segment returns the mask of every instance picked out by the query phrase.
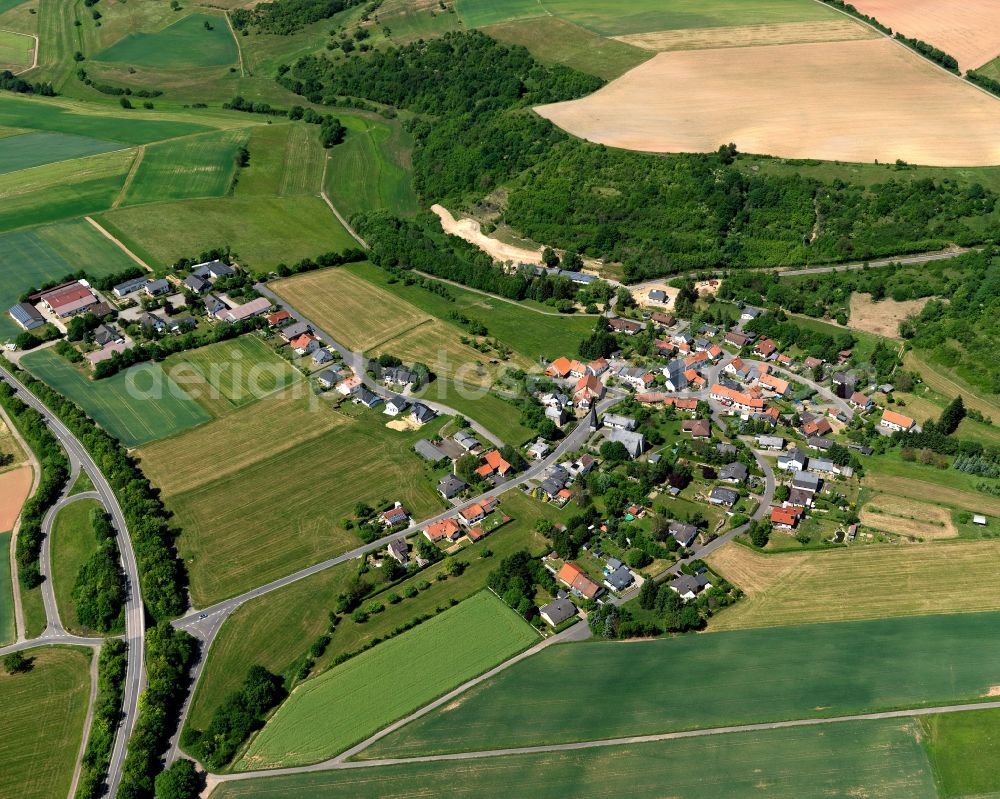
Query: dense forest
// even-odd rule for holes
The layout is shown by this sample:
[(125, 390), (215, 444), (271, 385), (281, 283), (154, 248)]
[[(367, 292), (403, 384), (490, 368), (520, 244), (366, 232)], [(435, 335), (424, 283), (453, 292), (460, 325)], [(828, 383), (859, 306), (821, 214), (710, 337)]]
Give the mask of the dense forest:
[(971, 222), (995, 211), (998, 196), (977, 183), (898, 177), (866, 187), (838, 180), (826, 182), (792, 173), (776, 174), (748, 169), (732, 144), (715, 153), (662, 156), (616, 150), (575, 140), (528, 110), (534, 105), (580, 97), (600, 87), (600, 80), (562, 67), (542, 67), (523, 48), (505, 46), (475, 31), (332, 62), (321, 56), (303, 58), (282, 70), (278, 81), (311, 101), (332, 104), (357, 96), (421, 115), (409, 123), (416, 140), (414, 185), (425, 203), (440, 202), (456, 207), (477, 205), (498, 211), (511, 226), (530, 238), (565, 250), (625, 264), (625, 279), (634, 280), (709, 267), (763, 266), (869, 258), (981, 241), (983, 235)]
[(328, 18), (341, 11), (361, 4), (361, 0), (281, 0), (281, 2), (261, 3), (252, 9), (240, 8), (233, 9), (230, 14), (233, 25), (238, 31), (245, 32), (252, 28), (264, 33), (287, 35), (295, 32), (304, 26)]

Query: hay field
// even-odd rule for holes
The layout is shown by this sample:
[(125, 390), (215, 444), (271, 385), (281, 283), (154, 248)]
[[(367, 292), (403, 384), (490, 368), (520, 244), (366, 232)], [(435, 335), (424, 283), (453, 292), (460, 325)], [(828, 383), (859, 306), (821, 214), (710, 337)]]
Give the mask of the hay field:
[(433, 318), (411, 304), (397, 298), (390, 293), (342, 269), (326, 269), (271, 283), (272, 290), (341, 343), (355, 351), (367, 351), (379, 344), (394, 338)]
[(1000, 555), (1000, 541), (951, 541), (890, 547), (871, 546), (825, 551), (762, 555), (738, 544), (730, 544), (708, 557), (711, 567), (746, 592), (748, 596), (711, 620), (712, 630), (764, 627), (806, 623), (959, 612), (972, 608), (979, 610), (1000, 610), (1000, 587), (994, 577), (996, 560)]
[(949, 510), (939, 506), (885, 494), (877, 494), (867, 503), (860, 513), (861, 522), (866, 526), (877, 530), (925, 540), (934, 540), (958, 537), (958, 533)]
[(539, 106), (537, 112), (572, 134), (594, 142), (627, 149), (657, 152), (703, 152), (716, 150), (721, 143), (734, 142), (741, 151), (782, 157), (863, 162), (904, 160), (912, 164), (950, 166), (990, 165), (1000, 163), (1000, 103), (972, 86), (961, 83), (912, 52), (884, 38), (870, 40), (661, 53), (590, 96), (575, 101)]
[(250, 134), (247, 130), (236, 129), (213, 132), (164, 142), (148, 146), (133, 179), (124, 194), (121, 205), (132, 205), (167, 200), (222, 196), (228, 192), (236, 169), (235, 156), (238, 148), (246, 144)]
[(906, 36), (924, 40), (956, 58), (963, 71), (983, 65), (1000, 54), (1000, 6), (992, 0), (963, 0), (959, 2), (943, 2), (939, 0), (858, 0), (854, 4), (858, 9)]
[(34, 48), (34, 41), (30, 36), (6, 30), (0, 30), (0, 64), (9, 67), (17, 68), (32, 65), (32, 52)]
[(11, 470), (0, 473), (0, 533), (12, 530), (23, 505), (29, 494), (33, 478), (33, 471), (30, 466), (24, 465)]
[(79, 623), (72, 593), (80, 568), (101, 548), (89, 516), (92, 510), (104, 508), (101, 502), (87, 499), (74, 502), (59, 511), (54, 521), (51, 545), (52, 555), (52, 579), (60, 620), (67, 630), (78, 635), (93, 636), (102, 635)]
[(966, 407), (977, 410), (1000, 423), (1000, 403), (980, 395), (977, 389), (962, 381), (961, 377), (941, 365), (929, 363), (921, 353), (911, 350), (904, 357), (904, 368), (918, 372), (925, 383), (934, 390), (947, 397), (962, 396)]
[[(16, 636), (14, 616), (12, 574), (11, 575), (9, 558), (0, 560), (0, 646), (4, 646), (14, 641)], [(11, 533), (0, 533), (0, 551), (6, 553), (10, 551)]]
[[(221, 16), (196, 13), (187, 16), (159, 31), (131, 33), (104, 50), (92, 56), (95, 61), (127, 64), (155, 69), (180, 69), (235, 64), (238, 58), (236, 44), (225, 21)], [(206, 22), (211, 26), (210, 30), (205, 26)]]
[(845, 18), (840, 20), (827, 20), (812, 22), (797, 22), (657, 31), (616, 36), (615, 40), (647, 50), (658, 51), (689, 50), (809, 43), (820, 43), (878, 38), (879, 33), (850, 19)]
[(330, 758), (388, 724), (540, 640), (534, 630), (490, 592), (484, 590), (451, 609), (297, 687), (251, 742), (235, 769), (242, 771), (307, 764)]
[[(465, 692), (460, 702), (437, 709), (377, 742), (360, 756), (369, 759), (540, 745), (807, 717), (831, 717), (888, 708), (912, 708), (985, 697), (1000, 678), (1000, 637), (995, 636), (999, 613), (967, 613), (740, 630), (633, 642), (590, 641), (550, 647)], [(856, 595), (844, 590), (837, 601), (856, 602)]]
[(850, 303), (848, 327), (884, 337), (899, 338), (899, 324), (907, 318), (920, 313), (930, 298), (925, 298), (903, 301), (896, 301), (890, 298), (886, 298), (877, 302), (872, 302), (871, 295), (856, 292), (851, 295)]
[[(293, 391), (260, 401), (250, 410), (229, 414), (194, 430), (141, 447), (137, 452), (145, 475), (168, 496), (182, 493), (236, 473), (249, 465), (292, 448), (333, 429), (350, 423), (350, 418), (332, 411), (310, 394), (296, 397)], [(224, 457), (206, 458), (204, 452), (225, 453)]]
[(951, 714), (932, 715), (921, 719), (921, 726), (925, 734), (924, 743), (939, 789), (939, 796), (951, 799), (962, 797), (980, 797), (984, 799), (1000, 796), (1000, 733), (1000, 710), (990, 709)]
[(161, 365), (150, 362), (133, 367), (114, 376), (93, 382), (50, 348), (26, 355), (20, 362), (23, 367), (83, 408), (98, 424), (129, 448), (175, 434), (210, 420), (211, 416), (166, 375)]
[(121, 143), (82, 136), (48, 132), (30, 132), (4, 137), (0, 142), (0, 173), (12, 172), (55, 162), (103, 153), (124, 148)]
[(0, 728), (0, 796), (22, 799), (50, 799), (67, 795), (83, 731), (90, 690), (90, 652), (79, 648), (45, 647), (25, 653), (34, 659), (34, 667), (29, 673), (11, 676), (0, 672), (0, 706), (5, 714)]
[(973, 512), (979, 512), (994, 516), (1000, 516), (1000, 498), (984, 493), (971, 490), (966, 490), (939, 482), (912, 477), (879, 473), (868, 473), (864, 479), (864, 485), (877, 491), (923, 501), (938, 503)]
[(937, 799), (932, 772), (920, 744), (917, 722), (893, 720), (725, 735), (583, 750), (506, 756), (462, 763), (435, 762), (330, 771), (224, 782), (213, 791), (211, 799), (263, 799), (276, 796), (316, 799), (412, 799), (416, 797), (498, 799), (529, 797), (536, 799), (564, 799), (568, 796), (584, 796), (602, 799), (620, 795), (618, 786), (627, 785), (628, 799), (728, 799), (765, 796), (769, 799), (800, 799), (820, 797), (845, 797), (889, 799)]
[[(286, 414), (268, 430), (260, 429), (258, 435), (273, 443), (256, 442), (245, 459), (239, 454), (246, 441), (233, 439), (209, 460), (197, 437), (191, 437), (192, 454), (182, 462), (192, 476), (182, 475), (181, 463), (153, 465), (154, 472), (191, 488), (164, 495), (167, 508), (174, 512), (182, 533), (176, 544), (189, 569), (192, 601), (199, 608), (356, 547), (358, 538), (342, 526), (341, 520), (352, 516), (356, 502), (373, 504), (399, 500), (418, 518), (427, 518), (444, 507), (411, 445), (430, 431), (402, 433), (386, 429), (382, 416), (366, 412), (323, 432), (317, 432), (318, 414)], [(224, 418), (234, 431), (237, 416), (247, 415), (250, 428), (271, 408), (269, 399)], [(226, 452), (239, 461), (214, 472), (200, 461), (224, 461)], [(285, 447), (281, 439), (306, 436), (297, 446)], [(322, 408), (326, 414), (336, 415), (331, 408)], [(213, 425), (204, 429), (211, 435)]]
[(271, 195), (285, 196), (294, 195), (316, 195), (319, 191), (319, 184), (326, 152), (320, 145), (314, 125), (300, 124), (287, 124), (263, 125), (252, 128), (247, 146), (250, 153), (250, 164), (241, 170), (234, 196)]

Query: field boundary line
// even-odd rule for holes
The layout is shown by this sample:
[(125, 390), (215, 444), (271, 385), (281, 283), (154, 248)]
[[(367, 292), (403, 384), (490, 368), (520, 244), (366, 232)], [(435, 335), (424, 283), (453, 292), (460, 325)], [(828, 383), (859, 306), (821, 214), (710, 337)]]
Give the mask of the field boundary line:
[(38, 67), (38, 61), (40, 42), (38, 35), (26, 33), (9, 29), (0, 28), (0, 32), (5, 32), (28, 37), (32, 39), (34, 43), (33, 50), (32, 61), (31, 65), (11, 73), (16, 76), (26, 73)]
[(86, 216), (85, 219), (89, 223), (99, 232), (118, 247), (131, 259), (145, 270), (152, 273), (154, 270), (144, 261), (140, 258), (121, 241), (102, 226), (91, 216)]
[(519, 308), (533, 312), (543, 316), (565, 318), (573, 318), (584, 317), (595, 318), (605, 315), (600, 313), (593, 314), (587, 313), (580, 313), (566, 314), (553, 311), (546, 311), (525, 305), (521, 302), (482, 290), (464, 285), (458, 282), (435, 276), (417, 269), (412, 269), (413, 273), (437, 282), (448, 285), (486, 297), (492, 300), (501, 301), (514, 305)]
[(321, 178), (320, 193), (321, 197), (350, 236), (355, 239), (364, 250), (370, 249), (366, 241), (360, 236), (343, 216), (331, 201), (326, 191), (325, 183), (330, 155), (328, 151), (327, 153)]
[(228, 27), (232, 35), (238, 51), (238, 60), (241, 77), (246, 77), (242, 51), (237, 34), (230, 18), (228, 10), (223, 12)]
[(137, 152), (129, 171), (118, 194), (112, 204), (111, 209), (115, 209), (119, 207), (123, 201), (128, 190), (132, 184), (139, 168), (144, 159), (147, 145), (143, 144), (137, 148)]
[(385, 339), (378, 341), (367, 347), (363, 348), (362, 354), (369, 352), (394, 340), (405, 336), (422, 327), (440, 320), (435, 317), (428, 315), (428, 317), (401, 331), (399, 331)]
[(428, 763), (485, 759), (516, 755), (527, 755), (632, 745), (737, 733), (745, 733), (842, 723), (914, 718), (932, 715), (957, 713), (971, 711), (1000, 709), (1000, 701), (977, 702), (822, 718), (818, 717), (781, 721), (688, 730), (665, 733), (567, 743), (409, 757), (353, 761), (335, 760), (309, 766), (236, 773), (222, 775), (208, 774), (207, 796), (217, 785), (224, 782), (318, 772)]

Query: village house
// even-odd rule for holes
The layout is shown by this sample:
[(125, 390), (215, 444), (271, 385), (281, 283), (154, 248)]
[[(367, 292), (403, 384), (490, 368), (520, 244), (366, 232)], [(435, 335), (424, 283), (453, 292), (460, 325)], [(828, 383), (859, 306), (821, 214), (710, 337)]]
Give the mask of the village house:
[(792, 449), (779, 455), (777, 461), (777, 468), (782, 471), (795, 472), (803, 470), (808, 463), (808, 458), (805, 453), (797, 448)]
[(758, 448), (766, 450), (779, 451), (784, 449), (785, 443), (785, 439), (779, 436), (763, 435), (759, 435), (757, 438)]
[(275, 328), (287, 323), (290, 323), (294, 317), (286, 310), (281, 310), (271, 314), (266, 317), (266, 321), (269, 327)]
[(318, 339), (310, 333), (306, 333), (291, 341), (290, 346), (297, 355), (303, 356), (311, 353), (320, 347), (320, 343)]
[(878, 425), (885, 430), (896, 432), (908, 432), (912, 430), (916, 427), (916, 422), (911, 418), (891, 410), (885, 410)]
[(472, 452), (480, 447), (480, 442), (472, 434), (465, 430), (459, 430), (453, 435), (453, 439), (467, 452)]
[(341, 381), (337, 386), (337, 391), (341, 394), (345, 396), (353, 395), (363, 387), (363, 380), (358, 376), (352, 376)]
[(388, 528), (405, 523), (409, 523), (409, 515), (407, 510), (397, 501), (392, 508), (382, 513), (380, 519), (383, 526)]
[(183, 282), (183, 286), (196, 294), (201, 294), (207, 291), (211, 288), (212, 284), (207, 280), (192, 274), (192, 275), (187, 276)]
[(628, 367), (624, 367), (618, 372), (618, 377), (623, 381), (637, 390), (643, 390), (652, 385), (655, 381), (655, 376), (650, 372), (642, 368)]
[(527, 448), (527, 452), (530, 457), (535, 460), (542, 460), (547, 456), (550, 451), (549, 445), (541, 438), (540, 438)]
[(788, 393), (790, 386), (789, 382), (765, 372), (758, 379), (758, 384), (767, 390), (778, 396), (784, 396)]
[[(438, 491), (446, 500), (450, 500), (459, 495), (467, 488), (466, 482), (454, 474), (450, 474), (438, 483)], [(439, 460), (442, 458), (437, 458), (434, 460)], [(422, 440), (418, 445), (424, 442)], [(431, 447), (430, 442), (427, 442)]]
[(775, 506), (771, 509), (770, 520), (773, 526), (777, 529), (793, 530), (798, 524), (801, 514), (800, 509)]
[(125, 339), (121, 332), (112, 325), (102, 324), (97, 327), (93, 332), (94, 342), (99, 346), (104, 346), (112, 343), (123, 344)]
[(669, 391), (680, 391), (684, 390), (688, 387), (689, 383), (686, 373), (687, 371), (682, 360), (675, 360), (666, 364), (662, 369), (665, 380), (665, 388)]
[(387, 553), (400, 564), (404, 566), (408, 564), (410, 547), (405, 538), (396, 538), (387, 545)]
[(765, 338), (758, 341), (753, 348), (754, 353), (766, 360), (771, 359), (777, 353), (777, 347), (773, 341)]
[(437, 412), (420, 402), (415, 402), (412, 407), (410, 417), (413, 422), (421, 426), (428, 423), (437, 417)]
[(333, 360), (333, 355), (330, 350), (323, 348), (319, 348), (313, 353), (313, 357), (312, 359), (315, 364), (319, 365), (327, 363)]
[(574, 402), (578, 407), (589, 408), (592, 402), (603, 398), (606, 389), (602, 381), (593, 375), (589, 375), (582, 378), (575, 384), (574, 391)]
[(712, 399), (725, 405), (736, 411), (747, 413), (763, 411), (766, 405), (763, 399), (752, 396), (748, 393), (735, 390), (716, 383), (709, 392)]
[(609, 363), (606, 359), (600, 358), (588, 363), (586, 369), (587, 374), (599, 377), (609, 370)]
[(216, 315), (222, 321), (234, 323), (265, 314), (271, 309), (271, 303), (267, 298), (259, 297), (249, 302), (221, 312)]
[(848, 399), (849, 404), (856, 410), (863, 412), (870, 410), (873, 406), (873, 401), (863, 393), (855, 391)]
[(567, 586), (571, 592), (587, 599), (597, 599), (605, 590), (574, 564), (566, 562), (559, 570), (556, 575), (557, 580)]
[(372, 409), (383, 402), (382, 398), (370, 391), (362, 385), (357, 390), (353, 395), (353, 401), (370, 409)]
[(610, 569), (610, 561), (609, 568), (605, 572), (603, 583), (606, 587), (619, 593), (625, 591), (635, 582), (635, 578), (631, 571), (622, 563), (616, 561), (616, 565), (614, 569)]
[(289, 342), (301, 336), (312, 332), (312, 328), (305, 322), (298, 321), (290, 324), (282, 328), (279, 334), (284, 341)]
[(799, 429), (802, 434), (808, 438), (818, 436), (825, 436), (832, 432), (832, 425), (828, 419), (824, 416), (818, 416), (811, 414), (801, 414), (802, 423)]
[(171, 292), (171, 282), (161, 278), (147, 281), (143, 289), (144, 293), (150, 297), (155, 297)]
[(751, 341), (752, 337), (746, 334), (733, 331), (729, 331), (724, 338), (725, 342), (735, 347), (741, 348)]
[(409, 406), (408, 401), (398, 396), (393, 396), (386, 400), (385, 403), (384, 414), (394, 417), (404, 412)]
[(441, 521), (430, 524), (425, 528), (423, 532), (426, 538), (432, 543), (437, 543), (444, 540), (455, 542), (463, 535), (462, 530), (457, 520), (452, 516)]
[(613, 429), (635, 430), (638, 422), (633, 418), (621, 415), (608, 413), (602, 417), (602, 422), (605, 427)]
[(745, 483), (749, 475), (748, 469), (743, 463), (733, 462), (722, 467), (719, 471), (719, 480), (735, 484), (740, 484)]
[(682, 431), (690, 434), (694, 439), (702, 438), (706, 439), (711, 437), (711, 424), (710, 420), (704, 419), (690, 419), (682, 421)]
[(620, 429), (612, 429), (607, 432), (606, 437), (608, 441), (621, 443), (629, 453), (630, 458), (634, 459), (639, 457), (645, 449), (646, 443), (643, 434), (636, 432)]
[(699, 593), (712, 587), (712, 585), (708, 578), (703, 574), (690, 575), (686, 574), (681, 574), (669, 584), (670, 588), (676, 592), (683, 600), (688, 601), (694, 600)]
[(673, 521), (668, 525), (668, 532), (681, 547), (690, 547), (699, 533), (697, 529), (694, 525)]
[(558, 598), (552, 602), (542, 606), (539, 610), (539, 614), (544, 621), (552, 627), (555, 628), (577, 615), (577, 610), (575, 605), (567, 598)]
[(335, 367), (321, 371), (317, 376), (317, 382), (325, 389), (330, 389), (340, 380), (342, 372), (339, 367)]
[(145, 277), (137, 277), (123, 282), (114, 286), (112, 292), (116, 298), (121, 299), (144, 288), (149, 279)]
[(655, 312), (651, 314), (650, 320), (655, 324), (662, 327), (671, 327), (676, 324), (676, 318), (672, 315), (661, 312)]
[(476, 474), (484, 478), (488, 478), (494, 475), (504, 477), (510, 472), (512, 467), (502, 456), (498, 450), (491, 450), (483, 456), (483, 464), (476, 470)]
[(396, 385), (406, 387), (413, 385), (417, 382), (417, 376), (409, 370), (403, 367), (384, 367), (382, 370), (382, 378), (386, 386)]
[(618, 317), (608, 320), (608, 326), (611, 331), (616, 332), (624, 333), (631, 336), (641, 332), (645, 326), (638, 322)]

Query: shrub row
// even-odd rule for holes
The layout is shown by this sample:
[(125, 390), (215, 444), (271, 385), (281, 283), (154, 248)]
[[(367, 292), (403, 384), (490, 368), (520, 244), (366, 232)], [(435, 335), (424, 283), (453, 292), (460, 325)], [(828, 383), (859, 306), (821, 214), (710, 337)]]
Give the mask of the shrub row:
[(127, 644), (119, 639), (111, 639), (102, 644), (98, 664), (98, 691), (92, 723), (84, 756), (79, 784), (75, 795), (76, 799), (96, 799), (102, 795), (115, 737), (120, 720), (124, 689), (124, 681), (127, 665)]
[(24, 503), (21, 514), (21, 524), (16, 543), (16, 559), (18, 566), (18, 578), (23, 587), (30, 589), (40, 585), (43, 580), (40, 570), (39, 559), (43, 537), (42, 524), (45, 513), (57, 501), (69, 475), (69, 461), (39, 412), (31, 408), (16, 396), (12, 387), (6, 383), (0, 383), (0, 402), (40, 463), (41, 473), (38, 490)]

